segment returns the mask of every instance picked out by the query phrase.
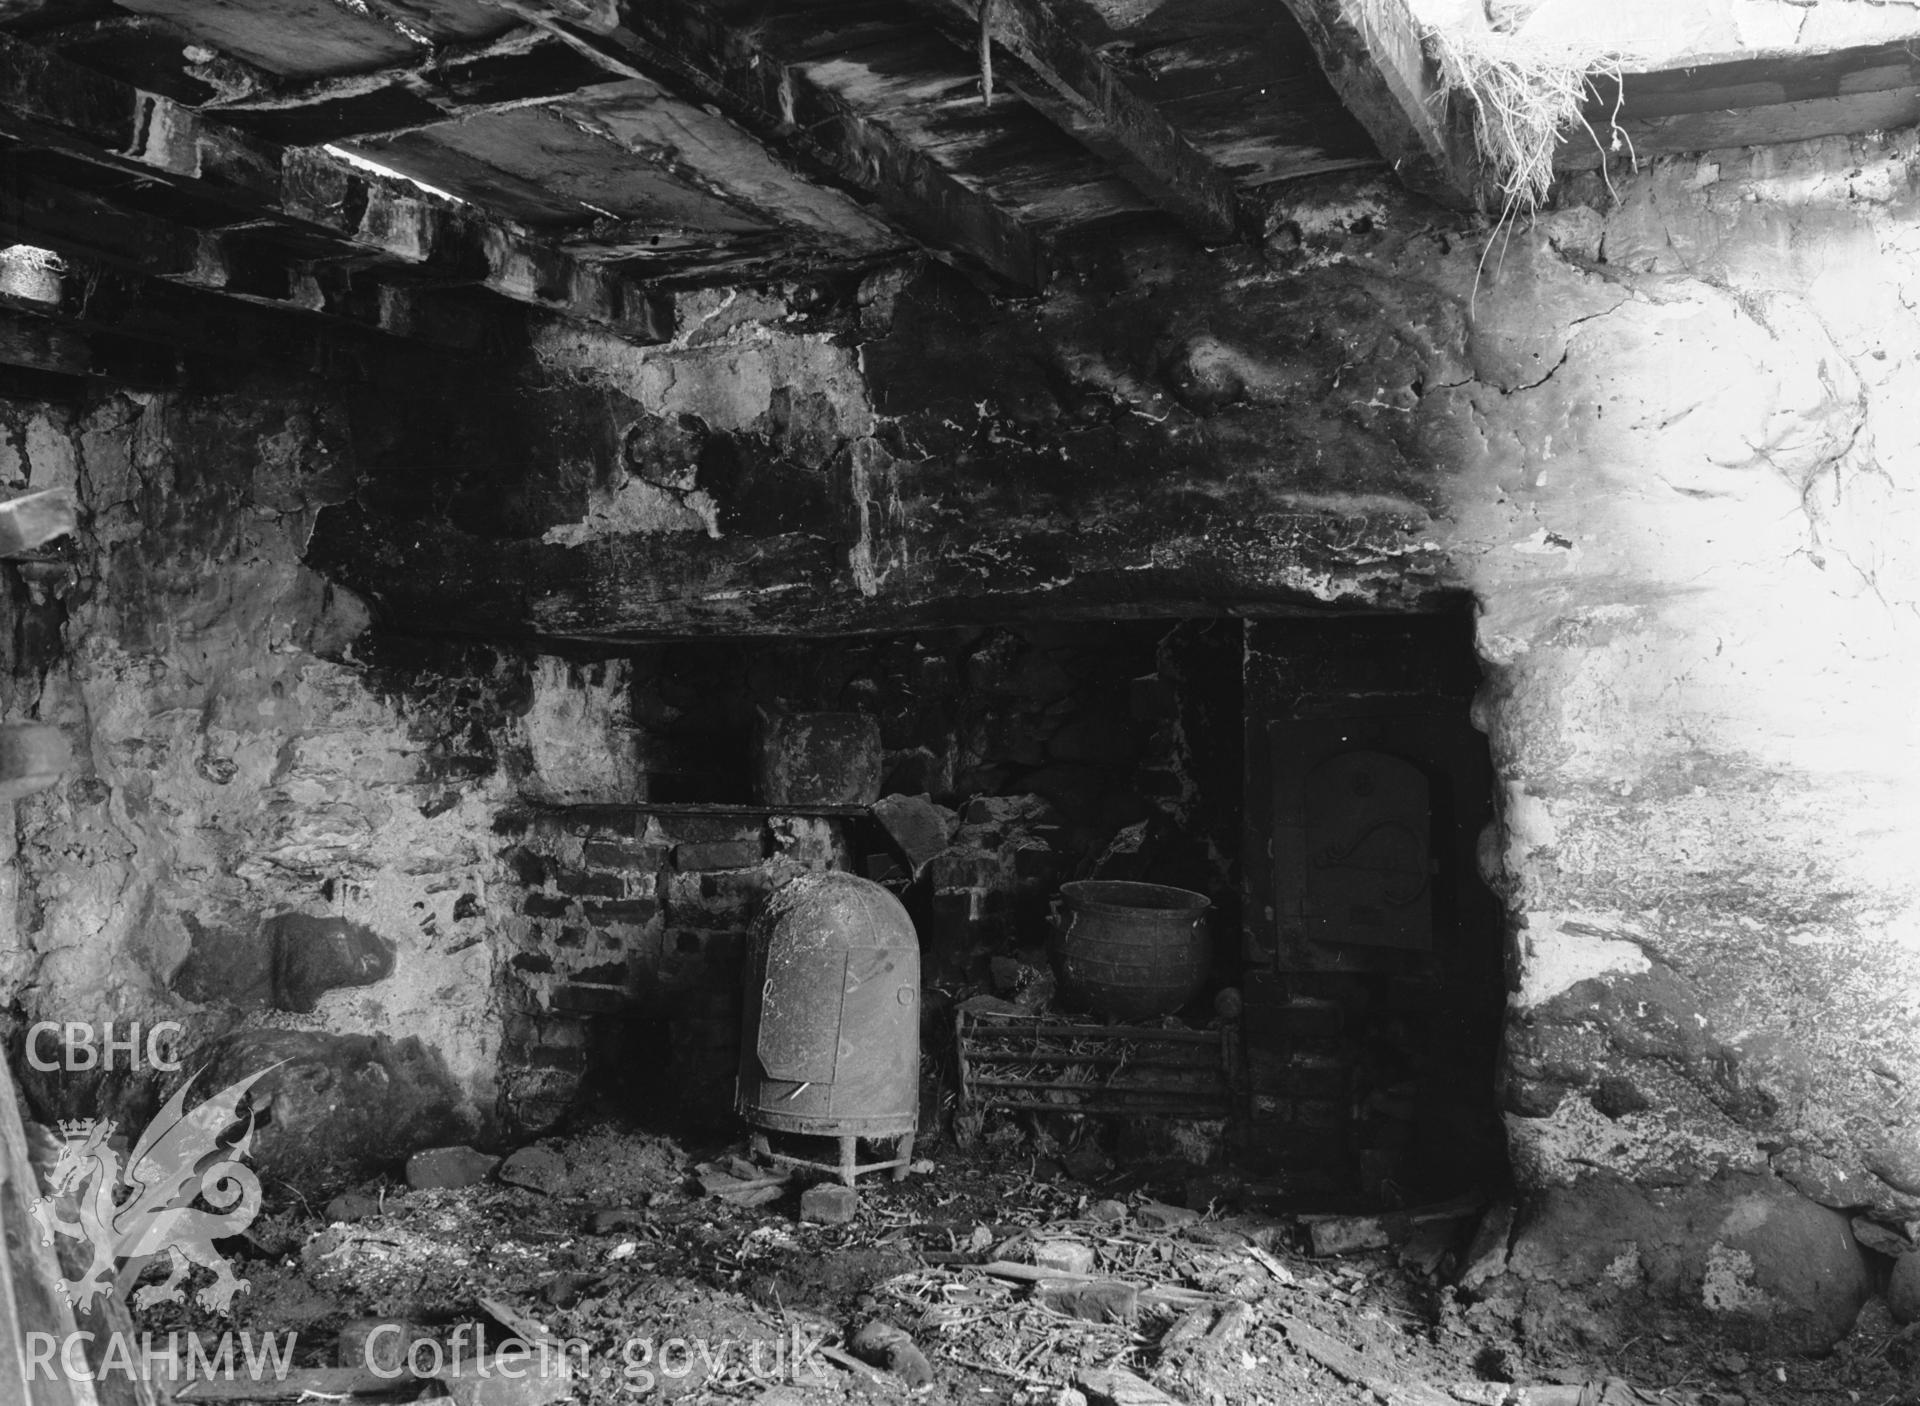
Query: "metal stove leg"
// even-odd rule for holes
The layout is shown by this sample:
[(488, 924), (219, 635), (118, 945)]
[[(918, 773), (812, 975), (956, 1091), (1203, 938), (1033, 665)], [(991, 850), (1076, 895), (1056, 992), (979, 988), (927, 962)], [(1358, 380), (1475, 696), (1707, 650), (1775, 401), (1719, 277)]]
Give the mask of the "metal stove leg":
[(908, 1176), (915, 1142), (915, 1133), (906, 1133), (898, 1138), (895, 1155), (899, 1163), (893, 1168), (893, 1181), (902, 1181)]
[(855, 1185), (857, 1176), (858, 1144), (858, 1136), (843, 1136), (839, 1139), (840, 1161), (840, 1176), (844, 1185), (851, 1187)]

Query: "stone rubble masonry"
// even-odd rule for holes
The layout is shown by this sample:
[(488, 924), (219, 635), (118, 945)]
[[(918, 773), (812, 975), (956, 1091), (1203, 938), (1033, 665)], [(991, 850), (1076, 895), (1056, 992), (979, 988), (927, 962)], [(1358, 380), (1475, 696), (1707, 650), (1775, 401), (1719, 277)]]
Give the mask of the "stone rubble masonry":
[(761, 812), (679, 813), (668, 810), (586, 808), (537, 812), (509, 823), (516, 831), (501, 863), (515, 887), (518, 913), (505, 920), (504, 998), (513, 1012), (502, 1057), (503, 1121), (511, 1128), (534, 1131), (563, 1114), (587, 1066), (587, 1023), (597, 1016), (662, 1025), (670, 1052), (669, 1080), (683, 1115), (712, 1121), (730, 1109), (740, 1025), (740, 966), (748, 927), (768, 891), (799, 872), (848, 866), (846, 843), (839, 820)]
[[(0, 489), (75, 488), (82, 530), (41, 563), (0, 573), (17, 642), (0, 667), (0, 713), (57, 724), (74, 744), (72, 775), (14, 808), (0, 868), (0, 1000), (30, 1019), (182, 1023), (184, 1067), (229, 1067), (275, 1024), (311, 1035), (316, 1107), (340, 1098), (393, 1047), (418, 1065), (407, 1116), (368, 1126), (303, 1127), (303, 1145), (338, 1147), (359, 1163), (304, 1167), (315, 1179), (366, 1175), (407, 1155), (421, 1137), (483, 1139), (492, 1135), (502, 1046), (529, 1043), (494, 1000), (497, 932), (503, 916), (494, 816), (517, 797), (580, 804), (632, 786), (624, 665), (544, 658), (527, 649), (400, 641), (373, 632), (363, 602), (302, 562), (317, 512), (353, 494), (362, 432), (339, 397), (305, 386), (264, 384), (236, 394), (100, 395), (76, 407), (0, 399)], [(154, 1079), (118, 1085), (113, 1106), (86, 1080), (29, 1071), (28, 1092), (43, 1117), (142, 1116), (153, 1108)], [(538, 1065), (515, 1080), (552, 1080)]]

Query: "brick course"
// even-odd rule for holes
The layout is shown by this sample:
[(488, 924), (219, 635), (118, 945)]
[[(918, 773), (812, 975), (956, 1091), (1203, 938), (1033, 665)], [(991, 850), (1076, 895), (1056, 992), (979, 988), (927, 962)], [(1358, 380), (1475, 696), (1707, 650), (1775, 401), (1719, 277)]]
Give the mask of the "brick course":
[(818, 817), (746, 813), (702, 814), (584, 809), (533, 815), (512, 830), (515, 842), (503, 851), (501, 883), (515, 895), (499, 985), (510, 1014), (502, 1054), (503, 1117), (508, 1126), (529, 1131), (563, 1114), (586, 1069), (587, 1032), (596, 1020), (652, 1024), (663, 1030), (670, 1055), (668, 1073), (683, 1113), (693, 1122), (712, 1124), (730, 1113), (740, 1025), (740, 969), (747, 930), (769, 891), (796, 873), (844, 865), (847, 850), (842, 822)]

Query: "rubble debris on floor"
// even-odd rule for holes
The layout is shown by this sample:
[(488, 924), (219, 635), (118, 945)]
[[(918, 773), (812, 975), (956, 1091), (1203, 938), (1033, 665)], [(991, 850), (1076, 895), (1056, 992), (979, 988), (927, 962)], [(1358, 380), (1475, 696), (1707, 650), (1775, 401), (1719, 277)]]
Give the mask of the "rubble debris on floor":
[(142, 1316), (148, 1333), (297, 1333), (293, 1370), (282, 1385), (339, 1403), (450, 1399), (465, 1406), (741, 1401), (763, 1406), (831, 1406), (844, 1402), (1008, 1403), (1012, 1406), (1361, 1406), (1786, 1406), (1876, 1406), (1914, 1400), (1920, 1343), (1876, 1301), (1837, 1351), (1820, 1358), (1771, 1355), (1758, 1343), (1648, 1330), (1630, 1341), (1596, 1341), (1530, 1316), (1502, 1292), (1484, 1242), (1512, 1220), (1509, 1206), (1454, 1204), (1388, 1218), (1283, 1215), (1174, 1204), (1192, 1195), (1181, 1172), (1138, 1167), (1084, 1182), (1035, 1162), (940, 1160), (905, 1182), (874, 1181), (854, 1193), (755, 1165), (735, 1149), (704, 1149), (700, 1160), (667, 1138), (603, 1129), (518, 1152), (485, 1181), (456, 1186), (359, 1188), (347, 1217), (332, 1222), (301, 1205), (261, 1217), (244, 1252), (250, 1287), (228, 1321), (187, 1305), (158, 1305)]

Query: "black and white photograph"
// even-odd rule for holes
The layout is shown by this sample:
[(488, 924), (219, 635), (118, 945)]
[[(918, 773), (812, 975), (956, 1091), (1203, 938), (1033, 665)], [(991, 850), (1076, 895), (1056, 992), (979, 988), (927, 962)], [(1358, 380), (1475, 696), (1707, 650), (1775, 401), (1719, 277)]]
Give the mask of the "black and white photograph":
[(0, 1406), (1920, 1406), (1920, 0), (0, 0)]

